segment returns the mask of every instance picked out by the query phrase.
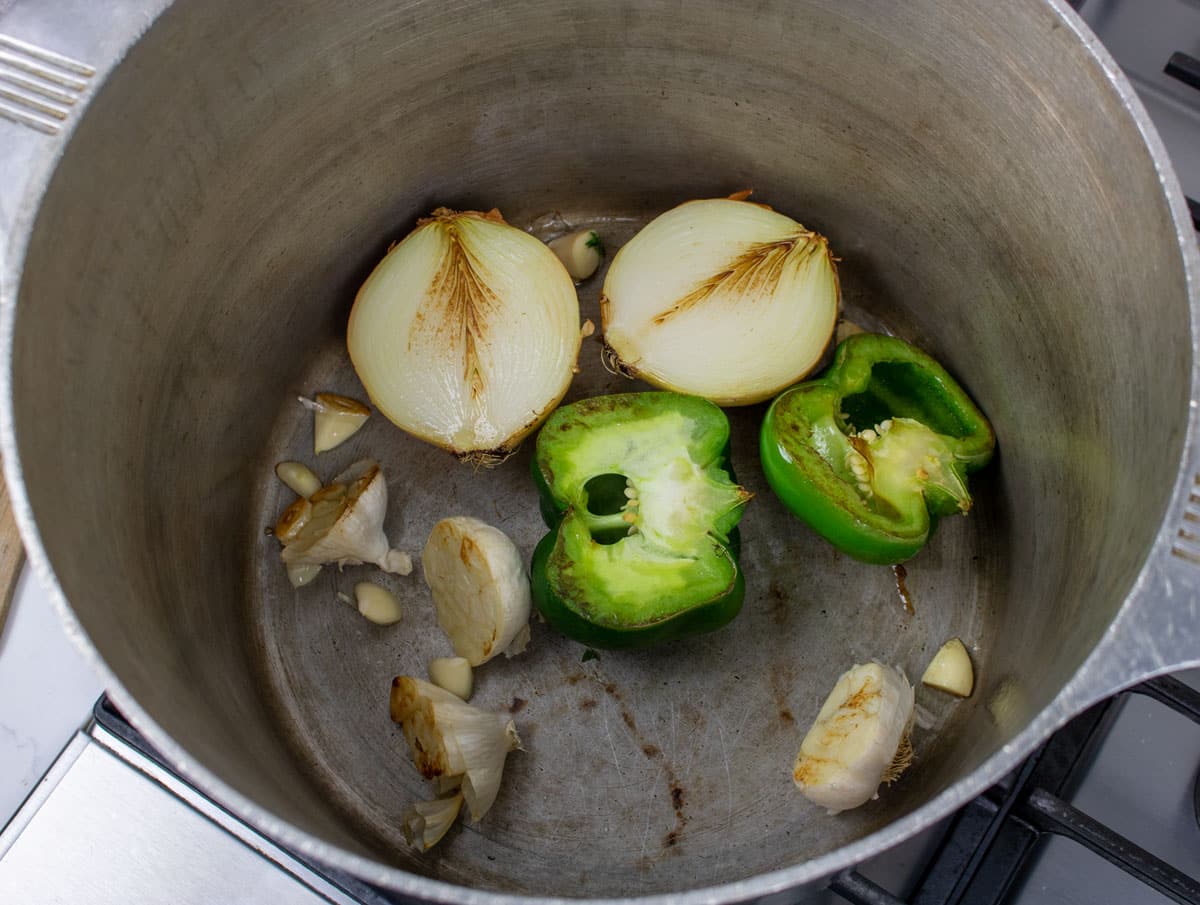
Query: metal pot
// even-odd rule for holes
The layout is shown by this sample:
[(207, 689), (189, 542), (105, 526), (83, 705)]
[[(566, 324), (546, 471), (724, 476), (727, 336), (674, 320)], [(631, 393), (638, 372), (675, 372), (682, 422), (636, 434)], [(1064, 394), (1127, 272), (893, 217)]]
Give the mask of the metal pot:
[[(918, 832), (996, 780), (1069, 716), (1139, 678), (1199, 661), (1195, 343), (1200, 259), (1176, 181), (1146, 114), (1110, 58), (1063, 2), (846, 2), (373, 2), (138, 0), (102, 4), (20, 0), (0, 5), (3, 32), (73, 58), (74, 63), (7, 40), (0, 53), (61, 78), (41, 110), (0, 100), (0, 120), (5, 464), (29, 557), (125, 712), (182, 773), (253, 824), (323, 861), (418, 898), (502, 904), (530, 897), (662, 897), (685, 903), (749, 899), (814, 882)], [(721, 633), (654, 651), (581, 662), (581, 649), (537, 625), (529, 655), (480, 669), (476, 704), (514, 709), (528, 751), (512, 755), (501, 800), (481, 825), (457, 831), (430, 856), (400, 842), (400, 814), (427, 793), (386, 713), (389, 679), (444, 653), (419, 577), (395, 583), (407, 610), (398, 629), (375, 629), (333, 598), (359, 574), (326, 574), (312, 587), (292, 592), (263, 529), (288, 500), (270, 472), (281, 457), (313, 458), (298, 393), (330, 389), (360, 396), (342, 346), (353, 291), (391, 242), (435, 205), (500, 207), (518, 225), (556, 209), (569, 221), (598, 224), (614, 244), (667, 205), (744, 188), (829, 236), (841, 264), (848, 313), (916, 341), (956, 373), (995, 423), (1001, 454), (979, 481), (971, 517), (948, 521), (908, 570), (917, 613), (903, 614), (889, 572), (842, 559), (783, 512), (759, 479), (752, 440), (762, 408), (733, 412), (737, 473), (760, 492), (742, 525), (749, 596), (743, 615)], [(873, 658), (919, 673), (942, 641), (957, 634), (973, 646), (978, 690), (963, 703), (921, 692), (935, 725), (916, 734), (917, 765), (866, 808), (831, 819), (805, 803), (787, 780), (800, 737), (839, 672)], [(523, 458), (476, 474), (375, 419), (351, 443), (317, 462), (324, 477), (367, 452), (390, 474), (392, 542), (417, 550), (435, 518), (466, 512), (500, 525), (528, 552), (541, 532)], [(574, 397), (616, 387), (589, 343)]]

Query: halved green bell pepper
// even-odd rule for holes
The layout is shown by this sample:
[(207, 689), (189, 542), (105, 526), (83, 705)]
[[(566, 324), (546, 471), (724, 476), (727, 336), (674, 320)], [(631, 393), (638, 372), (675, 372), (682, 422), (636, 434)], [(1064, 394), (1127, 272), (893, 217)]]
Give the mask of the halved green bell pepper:
[(895, 564), (911, 558), (924, 546), (939, 516), (968, 511), (971, 505), (966, 475), (990, 461), (996, 440), (989, 422), (954, 379), (934, 359), (897, 337), (858, 333), (839, 344), (832, 366), (820, 377), (785, 390), (770, 406), (760, 432), (760, 457), (767, 480), (778, 497), (794, 513), (843, 552), (868, 563)]
[(733, 481), (727, 469), (729, 426), (723, 411), (707, 400), (666, 392), (648, 392), (595, 397), (558, 408), (538, 432), (533, 468), (544, 518), (551, 530), (537, 546), (530, 568), (534, 603), (549, 623), (562, 633), (594, 648), (633, 648), (714, 630), (726, 624), (741, 610), (745, 583), (738, 563), (736, 525), (751, 494)]

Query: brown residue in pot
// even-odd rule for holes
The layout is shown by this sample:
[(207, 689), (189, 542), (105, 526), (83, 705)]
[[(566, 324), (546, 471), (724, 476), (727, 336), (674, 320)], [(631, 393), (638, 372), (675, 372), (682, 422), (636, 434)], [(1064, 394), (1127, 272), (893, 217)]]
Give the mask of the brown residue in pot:
[[(664, 753), (659, 746), (646, 739), (639, 729), (634, 715), (627, 706), (621, 689), (614, 682), (605, 682), (600, 686), (619, 708), (621, 719), (641, 748), (642, 752), (646, 758), (660, 763), (668, 785), (671, 803), (676, 825), (664, 837), (662, 843), (664, 849), (670, 850), (678, 844), (688, 822), (688, 817), (685, 811), (685, 790), (675, 771), (673, 762)], [(596, 678), (597, 683), (601, 683), (602, 679)]]
[(902, 603), (905, 613), (909, 615), (915, 614), (912, 597), (906, 585), (907, 572), (905, 568), (902, 564), (895, 564), (892, 568), (895, 579), (898, 594)]

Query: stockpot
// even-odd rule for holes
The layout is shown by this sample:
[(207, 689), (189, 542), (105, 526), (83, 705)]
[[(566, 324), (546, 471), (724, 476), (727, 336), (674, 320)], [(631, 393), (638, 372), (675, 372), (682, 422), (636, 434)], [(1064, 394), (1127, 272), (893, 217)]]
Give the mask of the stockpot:
[[(318, 860), (419, 899), (499, 905), (533, 897), (735, 902), (811, 884), (917, 833), (996, 781), (1075, 712), (1141, 678), (1199, 661), (1200, 500), (1194, 351), (1200, 270), (1195, 237), (1165, 152), (1131, 86), (1077, 16), (1060, 0), (530, 2), (526, 0), (257, 0), (12, 0), (0, 4), (0, 55), (41, 93), (7, 82), (0, 118), (4, 463), (29, 560), (118, 705), (182, 775), (254, 826)], [(446, 653), (420, 574), (387, 581), (405, 603), (404, 621), (390, 630), (372, 626), (335, 598), (368, 569), (326, 570), (312, 586), (293, 592), (265, 529), (290, 498), (270, 471), (284, 457), (308, 460), (326, 479), (360, 456), (375, 456), (389, 478), (392, 543), (417, 552), (436, 518), (471, 513), (504, 528), (527, 556), (542, 533), (528, 476), (529, 449), (493, 471), (476, 471), (374, 419), (347, 445), (314, 461), (300, 394), (329, 389), (364, 398), (343, 349), (353, 293), (390, 244), (435, 206), (500, 210), (515, 225), (592, 224), (617, 248), (648, 217), (680, 201), (744, 190), (827, 235), (839, 258), (846, 316), (905, 337), (943, 361), (990, 416), (999, 439), (997, 460), (975, 478), (973, 513), (943, 522), (929, 547), (906, 567), (916, 613), (901, 610), (890, 571), (844, 559), (783, 511), (762, 482), (753, 444), (762, 407), (730, 411), (737, 476), (757, 493), (742, 524), (747, 606), (726, 630), (652, 651), (582, 658), (583, 649), (536, 623), (529, 653), (479, 669), (476, 705), (512, 711), (526, 748), (511, 755), (497, 807), (422, 855), (402, 843), (403, 810), (429, 795), (387, 714), (389, 680)], [(876, 658), (917, 677), (942, 640), (964, 638), (978, 667), (975, 694), (961, 702), (920, 689), (915, 766), (865, 808), (831, 818), (807, 803), (789, 782), (799, 740), (840, 671)], [(599, 345), (586, 341), (570, 398), (632, 386), (599, 367)], [(600, 276), (580, 288), (584, 313), (595, 315)]]

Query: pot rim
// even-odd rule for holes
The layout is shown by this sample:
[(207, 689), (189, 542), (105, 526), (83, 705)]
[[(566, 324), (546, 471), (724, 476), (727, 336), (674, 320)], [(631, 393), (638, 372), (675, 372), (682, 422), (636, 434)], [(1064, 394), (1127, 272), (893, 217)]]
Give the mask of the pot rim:
[[(32, 569), (59, 614), (68, 635), (98, 675), (116, 706), (158, 751), (177, 774), (252, 827), (300, 855), (394, 891), (433, 902), (472, 905), (574, 905), (584, 900), (601, 905), (703, 905), (746, 900), (812, 885), (876, 855), (930, 827), (1000, 780), (1054, 731), (1091, 704), (1149, 676), (1200, 663), (1200, 649), (1194, 659), (1114, 668), (1106, 660), (1122, 641), (1121, 625), (1147, 590), (1157, 586), (1150, 573), (1171, 567), (1165, 552), (1171, 532), (1165, 527), (1148, 553), (1139, 576), (1117, 612), (1107, 633), (1061, 691), (1016, 735), (971, 772), (911, 812), (864, 837), (811, 860), (726, 883), (669, 893), (589, 899), (513, 894), (460, 886), (395, 868), (324, 841), (281, 820), (210, 772), (154, 722), (109, 668), (83, 630), (54, 574), (27, 497), (14, 429), (11, 365), (20, 267), (32, 232), (40, 198), (66, 144), (66, 135), (38, 159), (11, 227), (0, 279), (0, 359), (9, 365), (0, 369), (0, 445), (14, 513)], [(1105, 48), (1065, 0), (1041, 0), (1081, 42), (1132, 119), (1147, 146), (1175, 229), (1189, 295), (1193, 350), (1200, 316), (1200, 251), (1185, 201), (1163, 143), (1134, 89)], [(1196, 455), (1198, 376), (1193, 365), (1192, 412), (1170, 511), (1178, 509), (1189, 488), (1187, 461)], [(125, 50), (173, 0), (146, 0), (139, 28), (128, 33), (128, 43), (118, 47), (97, 81), (115, 66)]]

